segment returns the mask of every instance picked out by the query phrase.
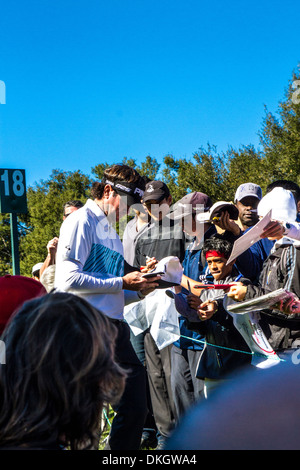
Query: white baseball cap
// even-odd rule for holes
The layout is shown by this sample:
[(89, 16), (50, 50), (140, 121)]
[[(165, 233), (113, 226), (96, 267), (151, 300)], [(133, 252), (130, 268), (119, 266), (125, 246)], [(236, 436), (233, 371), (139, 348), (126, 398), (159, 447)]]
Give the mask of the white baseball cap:
[(240, 185), (237, 189), (235, 194), (235, 198), (234, 200), (235, 202), (240, 201), (244, 198), (250, 196), (258, 198), (260, 201), (262, 198), (262, 190), (260, 186), (256, 184), (249, 182), (250, 183), (245, 183)]

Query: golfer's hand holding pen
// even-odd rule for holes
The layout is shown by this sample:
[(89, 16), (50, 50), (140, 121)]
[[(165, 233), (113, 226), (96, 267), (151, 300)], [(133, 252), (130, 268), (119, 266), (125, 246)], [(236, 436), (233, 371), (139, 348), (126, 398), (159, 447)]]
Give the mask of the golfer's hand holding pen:
[(158, 262), (156, 258), (154, 257), (150, 257), (146, 255), (144, 255), (146, 258), (146, 266), (141, 266), (140, 270), (141, 270), (142, 273), (146, 273), (154, 269), (156, 265)]

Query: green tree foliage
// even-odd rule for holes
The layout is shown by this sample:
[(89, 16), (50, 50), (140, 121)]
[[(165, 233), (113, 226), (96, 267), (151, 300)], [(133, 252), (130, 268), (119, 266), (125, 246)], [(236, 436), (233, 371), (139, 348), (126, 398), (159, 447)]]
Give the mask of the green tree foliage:
[[(7, 274), (13, 274), (12, 259), (11, 234), (11, 227), (10, 214), (0, 214), (0, 276)], [(25, 237), (28, 231), (27, 226), (18, 219), (17, 227), (19, 240)]]
[(142, 176), (146, 176), (147, 177), (151, 180), (155, 180), (157, 177), (159, 172), (160, 166), (156, 159), (149, 156), (147, 156), (145, 161), (141, 163), (141, 165), (137, 170)]
[(0, 276), (7, 274), (12, 274), (11, 251), (11, 246), (10, 223), (10, 219), (9, 214), (0, 214), (0, 251), (1, 255), (0, 258)]
[[(189, 192), (196, 191), (207, 193), (214, 202), (221, 200), (232, 201), (237, 187), (244, 182), (253, 182), (259, 184), (264, 192), (269, 183), (282, 178), (292, 180), (300, 184), (300, 67), (293, 74), (283, 99), (279, 104), (277, 115), (273, 115), (266, 109), (259, 135), (262, 149), (258, 151), (252, 145), (242, 146), (237, 150), (231, 147), (224, 153), (219, 153), (215, 146), (207, 144), (207, 148), (201, 147), (189, 158), (175, 158), (171, 155), (165, 155), (162, 167), (154, 157), (146, 156), (144, 161), (138, 164), (134, 158), (123, 158), (122, 163), (134, 167), (141, 175), (146, 176), (151, 180), (158, 179), (165, 181), (169, 188), (175, 202)], [(89, 196), (92, 179), (84, 175), (79, 171), (67, 172), (54, 169), (49, 179), (27, 189), (29, 214), (19, 216), (20, 254), (21, 275), (30, 275), (32, 266), (36, 263), (44, 260), (48, 241), (59, 234), (64, 203), (72, 199), (79, 199), (84, 202)], [(8, 214), (0, 214), (0, 276), (11, 271), (10, 219)], [(105, 168), (109, 167), (112, 163), (103, 162), (90, 169), (97, 180), (102, 179)]]
[(163, 179), (169, 187), (173, 198), (173, 202), (175, 202), (189, 192), (197, 191), (209, 194), (213, 201), (216, 201), (223, 197), (224, 191), (224, 184), (227, 178), (227, 174), (226, 163), (222, 157), (216, 152), (216, 147), (208, 145), (207, 149), (201, 148), (194, 154), (192, 160), (180, 159), (174, 159), (171, 155), (167, 155), (164, 160), (165, 166), (162, 171)]
[(256, 151), (253, 145), (241, 147), (239, 150), (234, 150), (231, 146), (224, 157), (227, 163), (227, 167), (228, 171), (226, 180), (223, 186), (223, 196), (225, 201), (234, 201), (234, 196), (238, 186), (246, 182), (252, 182), (258, 184), (264, 189), (266, 184), (265, 169), (265, 163), (262, 152)]
[(66, 172), (54, 169), (49, 179), (41, 182), (33, 187), (29, 187), (27, 191), (28, 213), (23, 221), (27, 228), (27, 235), (20, 238), (20, 262), (21, 274), (26, 275), (30, 275), (32, 266), (39, 262), (43, 262), (47, 254), (46, 248), (48, 241), (54, 237), (59, 235), (60, 226), (62, 222), (63, 211), (63, 207), (66, 202), (70, 200), (81, 200), (84, 204), (90, 193), (91, 179), (79, 171), (71, 172)]

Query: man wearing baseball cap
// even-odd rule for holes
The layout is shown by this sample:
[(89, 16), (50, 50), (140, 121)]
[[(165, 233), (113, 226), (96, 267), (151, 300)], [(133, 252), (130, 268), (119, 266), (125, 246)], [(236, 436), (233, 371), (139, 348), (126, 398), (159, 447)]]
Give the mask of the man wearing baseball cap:
[(257, 207), (259, 202), (262, 198), (262, 190), (260, 186), (256, 184), (249, 182), (240, 185), (237, 189), (235, 195), (234, 201), (239, 211), (239, 219), (243, 230), (245, 230), (250, 227), (251, 227), (257, 223), (259, 219), (257, 213)]
[(145, 203), (151, 200), (153, 200), (157, 203), (161, 202), (164, 199), (169, 197), (170, 196), (170, 192), (168, 187), (163, 181), (155, 180), (153, 181), (149, 181), (146, 185), (146, 187), (144, 193), (142, 197), (143, 203)]
[(147, 183), (142, 199), (144, 206), (146, 206), (148, 212), (150, 216), (154, 220), (158, 220), (162, 221), (169, 212), (169, 208), (171, 204), (172, 200), (168, 186), (164, 182), (160, 181), (151, 181)]
[(146, 184), (144, 193), (142, 197), (142, 202), (150, 217), (150, 221), (148, 225), (148, 230), (144, 230), (143, 234), (139, 238), (137, 242), (135, 255), (134, 266), (140, 267), (146, 264), (147, 257), (155, 257), (158, 261), (167, 256), (177, 256), (182, 261), (184, 257), (185, 247), (185, 237), (180, 226), (168, 217), (166, 217), (170, 212), (170, 207), (172, 202), (172, 198), (168, 186), (162, 181), (151, 181)]
[[(241, 228), (240, 234), (235, 234), (235, 240), (241, 236), (247, 231), (251, 229), (259, 220), (257, 209), (258, 205), (262, 198), (262, 190), (260, 186), (251, 182), (241, 184), (238, 188), (237, 188), (234, 199), (235, 204), (239, 212), (239, 225)], [(261, 271), (263, 263), (273, 246), (274, 242), (266, 238), (261, 238), (258, 242), (254, 243), (251, 247), (239, 256), (236, 261), (236, 265), (242, 274), (253, 281), (257, 281)], [(231, 221), (231, 227), (224, 226), (223, 228), (233, 231), (233, 221)]]
[(43, 263), (41, 262), (36, 264), (32, 267), (32, 278), (33, 278), (39, 281), (40, 279), (40, 270), (43, 265)]
[(188, 194), (175, 203), (172, 210), (170, 214), (170, 218), (177, 220), (182, 220), (187, 217), (198, 214), (202, 212), (208, 212), (212, 205), (212, 201), (209, 196), (201, 192), (193, 192)]
[[(170, 207), (172, 202), (172, 198), (168, 186), (162, 181), (155, 180), (147, 183), (142, 198), (142, 202), (150, 217), (148, 226), (139, 237), (136, 244), (134, 266), (140, 267), (146, 265), (147, 258), (152, 258), (158, 261), (168, 256), (177, 256), (182, 263), (185, 251), (185, 235), (180, 225), (166, 216), (170, 213)], [(171, 344), (159, 350), (155, 342), (150, 333), (150, 327), (144, 332), (144, 345), (150, 392), (155, 422), (158, 430), (158, 443), (157, 450), (162, 449), (171, 429), (175, 423), (175, 410), (170, 381), (171, 369)]]
[[(180, 224), (187, 235), (193, 238), (185, 253), (185, 257), (183, 263), (182, 291), (179, 295), (186, 304), (189, 290), (193, 291), (193, 285), (198, 284), (206, 279), (207, 265), (202, 259), (202, 246), (204, 241), (216, 233), (216, 229), (215, 225), (209, 222), (209, 217), (203, 217), (203, 222), (198, 221), (199, 214), (208, 214), (213, 204), (209, 196), (201, 192), (193, 192), (188, 194), (174, 204), (170, 217)], [(189, 330), (187, 326), (187, 320), (180, 314), (179, 322), (181, 337), (172, 345), (171, 356), (171, 382), (174, 401), (178, 418), (182, 416), (194, 402), (199, 399), (203, 393), (204, 385), (204, 381), (196, 377), (197, 366), (204, 347), (205, 338), (197, 332)]]

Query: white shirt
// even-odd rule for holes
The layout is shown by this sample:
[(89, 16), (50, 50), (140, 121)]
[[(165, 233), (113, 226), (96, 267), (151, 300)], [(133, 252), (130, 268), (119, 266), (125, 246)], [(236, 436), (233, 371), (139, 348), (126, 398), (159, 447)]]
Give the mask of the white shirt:
[[(109, 223), (105, 215), (95, 201), (89, 199), (84, 206), (71, 214), (66, 218), (61, 227), (56, 258), (56, 267), (55, 286), (58, 290), (72, 293), (83, 297), (99, 310), (108, 316), (115, 319), (123, 319), (124, 297), (123, 285), (124, 267), (123, 247), (119, 236)], [(130, 301), (139, 300), (137, 293), (132, 292)]]
[(300, 224), (297, 222), (293, 222), (288, 224), (289, 226), (286, 231), (286, 236), (293, 239), (298, 240), (300, 240)]

